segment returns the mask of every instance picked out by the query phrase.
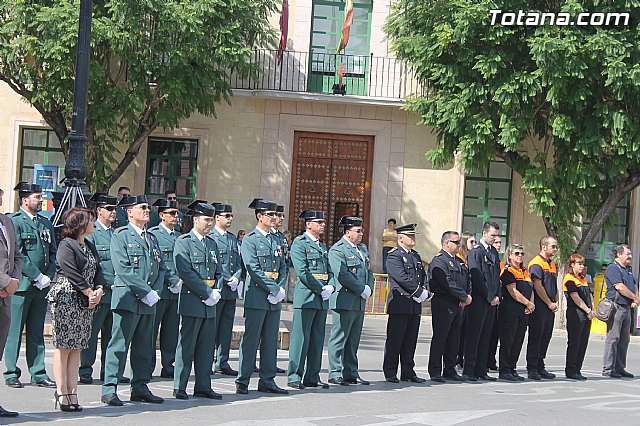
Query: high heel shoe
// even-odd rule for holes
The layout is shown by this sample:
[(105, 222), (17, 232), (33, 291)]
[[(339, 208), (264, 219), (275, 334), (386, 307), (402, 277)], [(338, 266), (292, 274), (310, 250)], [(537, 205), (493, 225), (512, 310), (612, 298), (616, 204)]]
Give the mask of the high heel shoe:
[[(70, 405), (73, 411), (79, 412), (83, 410), (83, 408), (78, 402), (77, 394), (68, 394)], [(71, 403), (71, 398), (69, 397), (75, 397), (76, 403)]]
[(57, 390), (55, 391), (54, 392), (54, 396), (55, 400), (54, 409), (58, 409), (58, 405), (60, 406), (60, 410), (64, 412), (69, 412), (74, 411), (70, 404), (64, 404), (59, 401), (60, 396), (65, 397), (67, 397), (67, 402), (68, 400), (68, 395), (66, 394), (58, 395)]

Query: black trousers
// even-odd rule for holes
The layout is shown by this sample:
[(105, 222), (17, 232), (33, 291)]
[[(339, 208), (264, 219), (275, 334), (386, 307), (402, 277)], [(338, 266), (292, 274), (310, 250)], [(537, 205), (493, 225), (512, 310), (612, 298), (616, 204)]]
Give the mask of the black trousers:
[(499, 314), (500, 309), (496, 309), (496, 316), (492, 330), (492, 335), (491, 333), (490, 341), (488, 359), (488, 363), (487, 368), (495, 368), (497, 365), (497, 361), (496, 357), (499, 338), (499, 320), (500, 312)]
[(540, 371), (545, 369), (545, 365), (544, 361), (546, 356), (548, 347), (552, 336), (554, 323), (554, 314), (543, 302), (536, 298), (535, 303), (536, 307), (534, 311), (530, 316), (529, 323), (529, 332), (526, 357), (527, 361), (527, 371)]
[(500, 337), (499, 370), (500, 373), (510, 373), (515, 370), (522, 348), (527, 327), (529, 320), (528, 315), (524, 315), (524, 307), (517, 306), (512, 302), (504, 302), (500, 305), (499, 312), (499, 331)]
[(567, 345), (565, 371), (566, 374), (572, 374), (579, 373), (582, 367), (586, 352), (590, 334), (591, 320), (588, 320), (586, 314), (580, 309), (576, 307), (569, 307), (566, 312), (568, 341)]
[(455, 367), (458, 351), (462, 321), (462, 309), (457, 303), (445, 297), (435, 294), (431, 302), (433, 334), (430, 347), (428, 366), (428, 372), (431, 377), (450, 376), (455, 374)]
[(397, 377), (398, 361), (400, 361), (401, 373), (401, 379), (408, 379), (416, 376), (414, 369), (415, 365), (414, 358), (417, 342), (420, 323), (420, 314), (388, 314), (387, 333), (384, 352), (383, 365), (384, 378)]
[(485, 375), (489, 350), (489, 343), (495, 317), (496, 306), (492, 306), (483, 298), (476, 296), (472, 298), (472, 303), (464, 309), (468, 309), (467, 325), (465, 343), (463, 374), (471, 376), (480, 377)]
[(460, 337), (459, 341), (458, 354), (456, 363), (462, 366), (464, 363), (464, 344), (467, 326), (467, 315), (468, 309), (463, 308), (462, 317)]

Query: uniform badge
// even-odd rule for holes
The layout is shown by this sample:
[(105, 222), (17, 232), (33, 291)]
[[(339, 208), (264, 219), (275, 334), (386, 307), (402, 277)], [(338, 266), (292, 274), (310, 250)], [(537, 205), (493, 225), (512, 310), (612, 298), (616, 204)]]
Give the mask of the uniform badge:
[(353, 274), (356, 274), (357, 272), (357, 268), (353, 268), (352, 271)]
[(42, 240), (48, 242), (46, 243), (51, 243), (51, 236), (50, 232), (46, 229), (45, 228), (42, 232), (41, 236)]
[(450, 260), (449, 263), (451, 267), (454, 267), (453, 261)]
[(317, 261), (318, 260), (314, 259), (312, 260), (312, 264), (314, 267), (317, 266)]
[(216, 254), (214, 250), (211, 250), (210, 252), (212, 259), (213, 262), (216, 263), (217, 263), (217, 259)]
[(407, 258), (403, 256), (403, 260), (405, 263), (408, 262)]

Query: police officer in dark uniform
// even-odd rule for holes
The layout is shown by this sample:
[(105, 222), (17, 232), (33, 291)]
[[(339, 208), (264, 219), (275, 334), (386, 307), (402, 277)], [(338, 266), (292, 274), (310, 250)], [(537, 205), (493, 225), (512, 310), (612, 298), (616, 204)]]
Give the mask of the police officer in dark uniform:
[(428, 294), (426, 287), (426, 274), (420, 256), (413, 248), (416, 244), (415, 231), (416, 224), (409, 224), (396, 228), (398, 245), (387, 254), (386, 269), (389, 276), (390, 291), (388, 296), (387, 307), (388, 318), (383, 367), (383, 371), (387, 381), (393, 383), (400, 382), (397, 376), (398, 360), (400, 360), (402, 380), (423, 384), (426, 380), (417, 376), (414, 370), (415, 363), (414, 358), (417, 342), (423, 301), (427, 300)]
[(461, 241), (459, 233), (454, 231), (446, 231), (441, 238), (442, 248), (429, 265), (430, 277), (430, 289), (434, 294), (431, 302), (433, 335), (431, 342), (428, 366), (431, 381), (443, 384), (446, 380), (459, 381), (466, 380), (455, 371), (455, 367), (462, 324), (462, 316), (463, 308), (471, 303), (472, 299), (470, 292), (470, 278), (463, 262), (456, 255)]

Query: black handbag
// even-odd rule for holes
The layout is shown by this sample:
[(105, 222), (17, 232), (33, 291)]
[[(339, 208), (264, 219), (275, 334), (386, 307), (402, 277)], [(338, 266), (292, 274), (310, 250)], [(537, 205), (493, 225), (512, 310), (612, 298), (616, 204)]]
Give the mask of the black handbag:
[(604, 322), (607, 322), (615, 311), (614, 305), (614, 301), (607, 298), (603, 298), (598, 304), (594, 315), (598, 319)]

